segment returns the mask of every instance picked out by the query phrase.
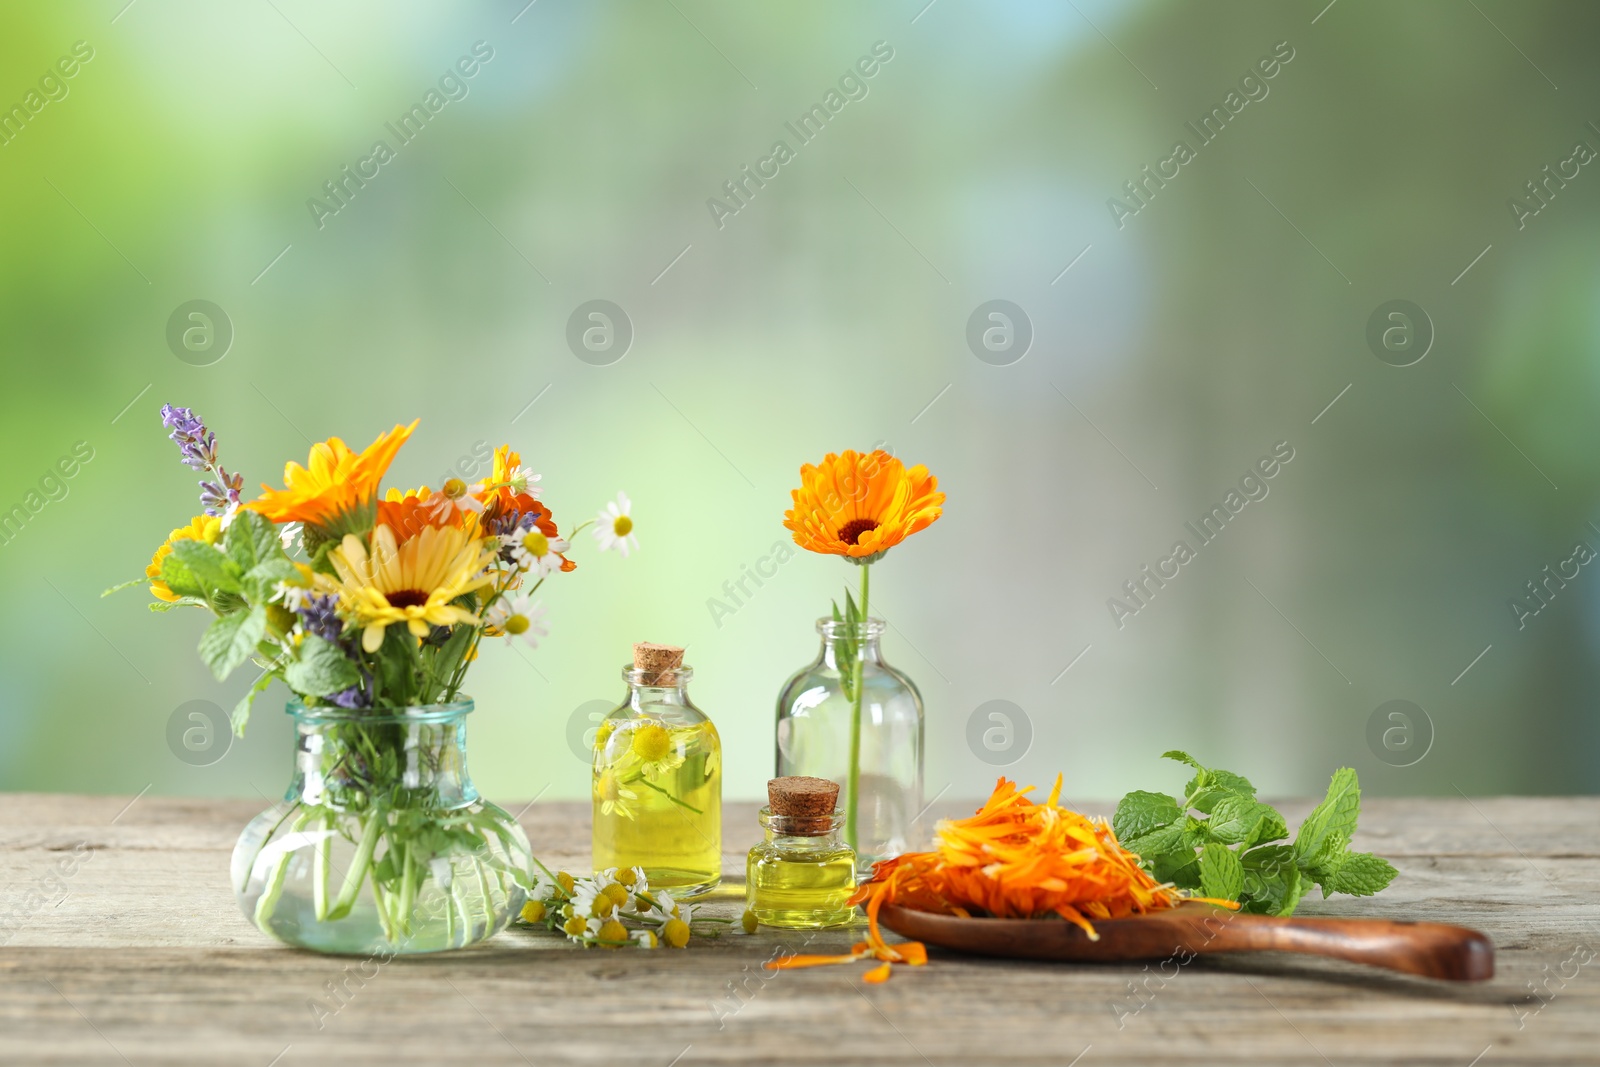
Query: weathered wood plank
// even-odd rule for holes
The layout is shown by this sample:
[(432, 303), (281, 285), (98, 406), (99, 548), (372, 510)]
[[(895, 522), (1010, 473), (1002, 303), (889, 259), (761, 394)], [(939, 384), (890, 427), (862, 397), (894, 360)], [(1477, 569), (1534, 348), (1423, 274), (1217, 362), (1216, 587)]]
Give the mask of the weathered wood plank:
[[(130, 797), (0, 796), (0, 1008), (0, 1062), (26, 1064), (296, 1064), (323, 1063), (636, 1064), (655, 1067), (704, 1063), (1069, 1064), (1198, 1064), (1365, 1063), (1447, 1065), (1600, 1062), (1600, 954), (1579, 967), (1587, 949), (1600, 950), (1600, 798), (1369, 800), (1360, 845), (1392, 858), (1402, 876), (1379, 898), (1306, 901), (1306, 914), (1374, 915), (1464, 923), (1488, 931), (1499, 947), (1499, 975), (1481, 987), (1453, 988), (1321, 960), (1260, 955), (1204, 960), (1163, 976), (1159, 968), (1001, 962), (938, 954), (927, 968), (900, 971), (885, 986), (863, 986), (859, 967), (764, 973), (759, 964), (783, 948), (830, 952), (845, 947), (857, 933), (732, 935), (679, 951), (582, 951), (545, 935), (514, 930), (475, 950), (377, 965), (289, 950), (258, 933), (236, 910), (226, 878), (233, 838), (260, 803), (142, 798), (113, 822)], [(589, 830), (585, 805), (541, 803), (522, 818), (545, 861), (583, 867)], [(737, 873), (754, 834), (753, 805), (729, 805), (727, 871)], [(741, 907), (732, 889), (710, 907), (731, 916)], [(1310, 805), (1283, 803), (1293, 823)], [(972, 805), (940, 805), (958, 815)]]

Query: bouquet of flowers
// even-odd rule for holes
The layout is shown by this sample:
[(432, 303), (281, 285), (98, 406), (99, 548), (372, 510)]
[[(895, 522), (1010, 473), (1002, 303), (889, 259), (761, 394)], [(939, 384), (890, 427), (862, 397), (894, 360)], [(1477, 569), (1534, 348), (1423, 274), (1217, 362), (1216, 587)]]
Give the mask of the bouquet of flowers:
[[(252, 702), (276, 677), (292, 691), (297, 727), (296, 779), (284, 806), (265, 813), (247, 830), (235, 855), (235, 889), (257, 925), (289, 941), (348, 952), (368, 943), (425, 949), (469, 943), (500, 929), (522, 904), (530, 866), (526, 840), (510, 816), (479, 799), (465, 773), (461, 719), (470, 705), (461, 688), (484, 638), (533, 645), (545, 635), (544, 606), (532, 598), (548, 578), (576, 568), (533, 473), (507, 444), (494, 451), (490, 476), (471, 485), (453, 476), (438, 488), (379, 491), (380, 481), (417, 424), (397, 425), (358, 453), (336, 437), (313, 446), (307, 466), (287, 463), (284, 486), (242, 501), (242, 477), (221, 466), (214, 435), (191, 410), (168, 405), (161, 415), (187, 466), (201, 473), (201, 512), (157, 549), (146, 571), (155, 611), (195, 606), (215, 615), (198, 643), (201, 656), (219, 680), (252, 660), (260, 673), (231, 716), (236, 732), (244, 731)], [(588, 523), (600, 548), (636, 548), (628, 498), (622, 494)], [(358, 919), (350, 932), (307, 937), (307, 929)], [(286, 882), (311, 891), (282, 915)], [(348, 853), (337, 888), (331, 876), (334, 849)], [(374, 900), (356, 904), (369, 883)]]

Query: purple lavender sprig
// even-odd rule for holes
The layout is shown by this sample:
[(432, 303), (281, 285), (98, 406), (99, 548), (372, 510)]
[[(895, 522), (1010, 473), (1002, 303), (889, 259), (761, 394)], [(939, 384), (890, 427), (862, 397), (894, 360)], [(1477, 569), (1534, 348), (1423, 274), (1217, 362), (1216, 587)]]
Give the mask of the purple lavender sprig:
[(164, 427), (170, 430), (170, 439), (179, 445), (183, 462), (192, 469), (213, 475), (215, 480), (200, 481), (202, 509), (206, 515), (219, 516), (239, 504), (243, 480), (241, 475), (228, 473), (218, 460), (215, 436), (190, 409), (167, 404), (162, 406), (161, 413)]
[(308, 594), (302, 598), (301, 605), (298, 610), (305, 632), (312, 634), (334, 644), (339, 644), (344, 626), (343, 622), (336, 614), (337, 595), (322, 595)]

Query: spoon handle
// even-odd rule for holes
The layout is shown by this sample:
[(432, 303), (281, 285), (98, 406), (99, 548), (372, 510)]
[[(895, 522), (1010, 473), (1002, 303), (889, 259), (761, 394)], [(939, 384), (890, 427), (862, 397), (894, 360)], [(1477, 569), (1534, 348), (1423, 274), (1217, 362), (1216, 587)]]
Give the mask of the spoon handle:
[(1494, 976), (1494, 948), (1488, 937), (1479, 931), (1453, 925), (1374, 919), (1298, 918), (1219, 912), (1207, 915), (1173, 914), (1170, 919), (1182, 932), (1182, 946), (1197, 954), (1257, 950), (1293, 952), (1337, 958), (1430, 978), (1457, 981), (1480, 981)]

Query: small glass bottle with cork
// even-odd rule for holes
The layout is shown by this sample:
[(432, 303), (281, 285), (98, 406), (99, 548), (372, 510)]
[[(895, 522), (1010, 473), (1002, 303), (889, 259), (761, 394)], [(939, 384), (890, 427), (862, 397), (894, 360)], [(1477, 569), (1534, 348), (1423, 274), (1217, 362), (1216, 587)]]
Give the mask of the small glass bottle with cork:
[(679, 900), (712, 890), (721, 880), (721, 755), (719, 735), (711, 722), (690, 700), (686, 690), (694, 671), (682, 663), (682, 647), (639, 642), (634, 647), (633, 664), (621, 672), (630, 689), (625, 700), (602, 720), (595, 738), (592, 771), (593, 815), (592, 854), (595, 869), (641, 867), (653, 888), (670, 889)]
[(855, 852), (839, 838), (846, 815), (836, 809), (839, 784), (822, 778), (796, 776), (771, 779), (768, 784), (769, 805), (758, 815), (766, 839), (749, 851), (747, 863), (747, 908), (761, 925), (794, 929), (812, 929), (849, 925), (855, 918), (855, 907), (847, 902), (856, 889)]

